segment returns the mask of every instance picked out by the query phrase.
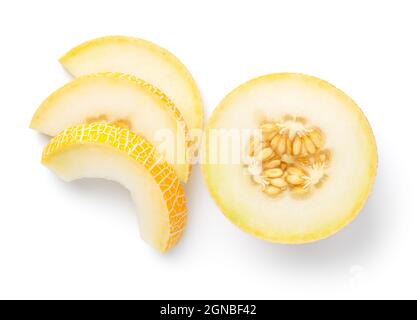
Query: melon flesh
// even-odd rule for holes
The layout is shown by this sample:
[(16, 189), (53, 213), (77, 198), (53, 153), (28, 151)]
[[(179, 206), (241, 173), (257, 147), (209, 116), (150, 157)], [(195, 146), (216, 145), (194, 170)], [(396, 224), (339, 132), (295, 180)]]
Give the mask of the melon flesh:
[(118, 182), (129, 190), (136, 206), (141, 236), (146, 242), (159, 251), (166, 252), (177, 243), (185, 227), (186, 215), (185, 195), (180, 183), (172, 168), (166, 163), (151, 144), (141, 137), (125, 129), (102, 123), (93, 123), (88, 125), (84, 124), (68, 128), (52, 139), (45, 148), (42, 157), (42, 163), (45, 165), (64, 181), (71, 181), (84, 178), (100, 178)]
[[(315, 241), (330, 236), (352, 221), (364, 204), (370, 192), (376, 172), (377, 162), (376, 144), (369, 124), (363, 113), (349, 97), (329, 83), (313, 77), (297, 74), (273, 74), (252, 80), (242, 85), (229, 94), (216, 109), (210, 119), (206, 131), (205, 152), (206, 158), (202, 168), (209, 191), (222, 211), (231, 221), (244, 230), (256, 236), (269, 241), (284, 243), (303, 243)], [(279, 119), (288, 114), (305, 118), (323, 131), (326, 139), (326, 147), (330, 150), (332, 158), (331, 163), (327, 171), (328, 179), (308, 197), (299, 198), (286, 194), (278, 198), (272, 198), (259, 191), (245, 172), (241, 164), (225, 163), (209, 163), (210, 149), (209, 133), (213, 130), (226, 129), (257, 129), (261, 123), (267, 119)]]
[(173, 165), (178, 175), (182, 181), (186, 182), (190, 173), (189, 157), (187, 129), (185, 122), (180, 112), (166, 96), (155, 88), (140, 79), (127, 75), (115, 73), (100, 73), (85, 76), (78, 78), (51, 94), (39, 107), (33, 117), (30, 127), (42, 133), (53, 136), (57, 135), (60, 131), (77, 124), (87, 123), (100, 120), (120, 123), (129, 126), (130, 130), (139, 134), (155, 145), (160, 147), (160, 151), (168, 162)]
[(49, 161), (45, 163), (53, 172), (63, 180), (68, 182), (85, 178), (100, 178), (117, 182), (129, 190), (138, 212), (138, 219), (141, 237), (147, 242), (158, 248), (162, 248), (164, 243), (168, 242), (169, 230), (168, 216), (166, 212), (166, 207), (157, 184), (152, 181), (152, 177), (142, 168), (127, 159), (121, 154), (114, 152), (107, 148), (102, 148), (94, 146), (85, 146), (70, 149), (58, 154)]
[(150, 42), (140, 39), (121, 36), (109, 36), (92, 40), (82, 44), (74, 48), (64, 55), (60, 60), (63, 66), (73, 75), (77, 77), (82, 75), (100, 72), (119, 72), (134, 75), (152, 84), (161, 90), (171, 98), (180, 110), (184, 117), (188, 126), (190, 129), (202, 127), (203, 115), (202, 103), (198, 89), (191, 75), (184, 65), (172, 54), (166, 50)]

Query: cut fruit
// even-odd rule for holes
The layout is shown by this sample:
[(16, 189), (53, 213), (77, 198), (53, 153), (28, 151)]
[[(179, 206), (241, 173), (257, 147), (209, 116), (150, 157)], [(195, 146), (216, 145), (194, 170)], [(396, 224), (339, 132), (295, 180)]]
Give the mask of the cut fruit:
[(56, 91), (43, 102), (34, 115), (30, 127), (42, 133), (54, 136), (62, 130), (74, 125), (99, 121), (107, 122), (117, 125), (126, 127), (134, 132), (139, 134), (147, 139), (158, 148), (168, 162), (173, 165), (180, 179), (186, 183), (191, 169), (190, 163), (190, 153), (187, 127), (181, 113), (166, 95), (156, 88), (142, 80), (130, 75), (109, 72), (83, 76), (74, 80)]
[(44, 150), (42, 158), (43, 163), (65, 181), (70, 181), (83, 178), (102, 178), (117, 181), (129, 190), (138, 209), (139, 224), (142, 238), (159, 251), (165, 252), (175, 245), (180, 238), (186, 223), (186, 206), (183, 188), (173, 169), (147, 140), (126, 129), (103, 123), (93, 123), (74, 126), (63, 131), (51, 140)]
[(371, 190), (377, 169), (377, 156), (376, 145), (370, 125), (361, 110), (348, 96), (327, 82), (314, 77), (298, 74), (273, 74), (254, 79), (240, 86), (224, 98), (211, 117), (205, 132), (202, 170), (209, 191), (224, 214), (235, 224), (247, 232), (267, 241), (291, 244), (313, 242), (332, 235), (354, 219), (366, 201)]
[(152, 84), (160, 89), (169, 96), (180, 110), (186, 121), (189, 129), (202, 128), (203, 115), (203, 111), (201, 99), (198, 89), (191, 75), (184, 65), (172, 54), (166, 50), (150, 42), (140, 39), (121, 36), (108, 36), (89, 41), (74, 48), (62, 57), (60, 61), (65, 68), (73, 75), (77, 77), (82, 75), (100, 72), (119, 72), (134, 75)]

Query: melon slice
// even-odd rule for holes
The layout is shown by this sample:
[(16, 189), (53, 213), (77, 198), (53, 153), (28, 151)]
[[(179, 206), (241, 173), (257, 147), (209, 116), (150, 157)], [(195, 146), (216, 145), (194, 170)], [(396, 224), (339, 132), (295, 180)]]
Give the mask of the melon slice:
[(86, 74), (111, 71), (125, 73), (134, 75), (152, 84), (160, 89), (172, 99), (183, 115), (190, 129), (201, 128), (203, 119), (203, 111), (201, 99), (198, 89), (191, 75), (184, 65), (172, 54), (166, 50), (150, 42), (140, 39), (121, 36), (108, 36), (89, 41), (78, 46), (71, 50), (60, 59), (63, 66), (73, 75), (77, 77)]
[(235, 224), (247, 232), (262, 239), (274, 242), (291, 244), (313, 242), (332, 235), (354, 219), (368, 198), (376, 174), (377, 164), (376, 143), (369, 123), (357, 105), (345, 94), (330, 84), (314, 77), (298, 74), (273, 74), (254, 79), (242, 85), (226, 96), (211, 116), (205, 132), (203, 174), (210, 193), (224, 214)]
[(139, 224), (142, 238), (152, 246), (162, 252), (166, 252), (177, 243), (184, 229), (186, 220), (186, 208), (184, 192), (180, 183), (172, 167), (164, 161), (162, 156), (158, 154), (154, 146), (138, 135), (126, 129), (103, 123), (92, 123), (79, 125), (66, 129), (51, 140), (44, 150), (42, 158), (42, 162), (62, 179), (68, 181), (84, 178), (102, 178), (112, 180), (121, 184), (129, 190), (138, 209)]
[(169, 163), (173, 166), (181, 180), (186, 182), (190, 173), (190, 153), (187, 127), (181, 113), (169, 98), (158, 89), (142, 80), (130, 75), (109, 72), (87, 75), (76, 79), (56, 91), (45, 100), (37, 110), (33, 117), (30, 127), (42, 133), (53, 136), (66, 128), (77, 124), (104, 121), (124, 126), (146, 138), (155, 145)]

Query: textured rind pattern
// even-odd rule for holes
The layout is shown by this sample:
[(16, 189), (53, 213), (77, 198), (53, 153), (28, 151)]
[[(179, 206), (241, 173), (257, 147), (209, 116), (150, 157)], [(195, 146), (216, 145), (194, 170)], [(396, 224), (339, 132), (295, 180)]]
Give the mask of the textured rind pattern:
[(158, 154), (155, 147), (143, 138), (126, 129), (103, 123), (92, 123), (79, 125), (66, 129), (51, 140), (45, 148), (42, 157), (42, 161), (45, 162), (56, 154), (74, 145), (91, 144), (100, 144), (114, 148), (122, 152), (142, 166), (151, 174), (161, 191), (166, 204), (169, 217), (170, 231), (169, 238), (162, 251), (166, 252), (176, 244), (181, 237), (186, 223), (186, 203), (184, 191), (177, 176), (171, 166), (163, 160), (162, 156)]
[[(192, 140), (189, 135), (189, 130), (185, 120), (182, 114), (171, 99), (164, 93), (160, 89), (149, 83), (133, 75), (123, 73), (113, 72), (102, 72), (100, 73), (92, 74), (80, 77), (80, 78), (97, 77), (107, 77), (125, 80), (140, 86), (144, 88), (156, 96), (162, 101), (173, 116), (177, 122), (181, 130), (184, 134), (187, 147), (187, 153), (186, 157), (187, 161), (189, 160), (194, 151), (197, 146), (194, 146)], [(190, 173), (191, 171), (191, 165), (190, 167)]]

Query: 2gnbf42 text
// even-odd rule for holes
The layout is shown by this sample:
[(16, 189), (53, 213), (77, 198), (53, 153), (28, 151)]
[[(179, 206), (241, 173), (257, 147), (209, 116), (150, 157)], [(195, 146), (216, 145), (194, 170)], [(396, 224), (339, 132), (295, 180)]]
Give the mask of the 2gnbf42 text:
[(185, 315), (191, 318), (194, 314), (215, 315), (237, 315), (241, 314), (250, 315), (256, 315), (256, 306), (254, 305), (206, 305), (202, 308), (193, 306), (174, 306), (169, 304), (161, 307), (160, 314), (163, 315)]

